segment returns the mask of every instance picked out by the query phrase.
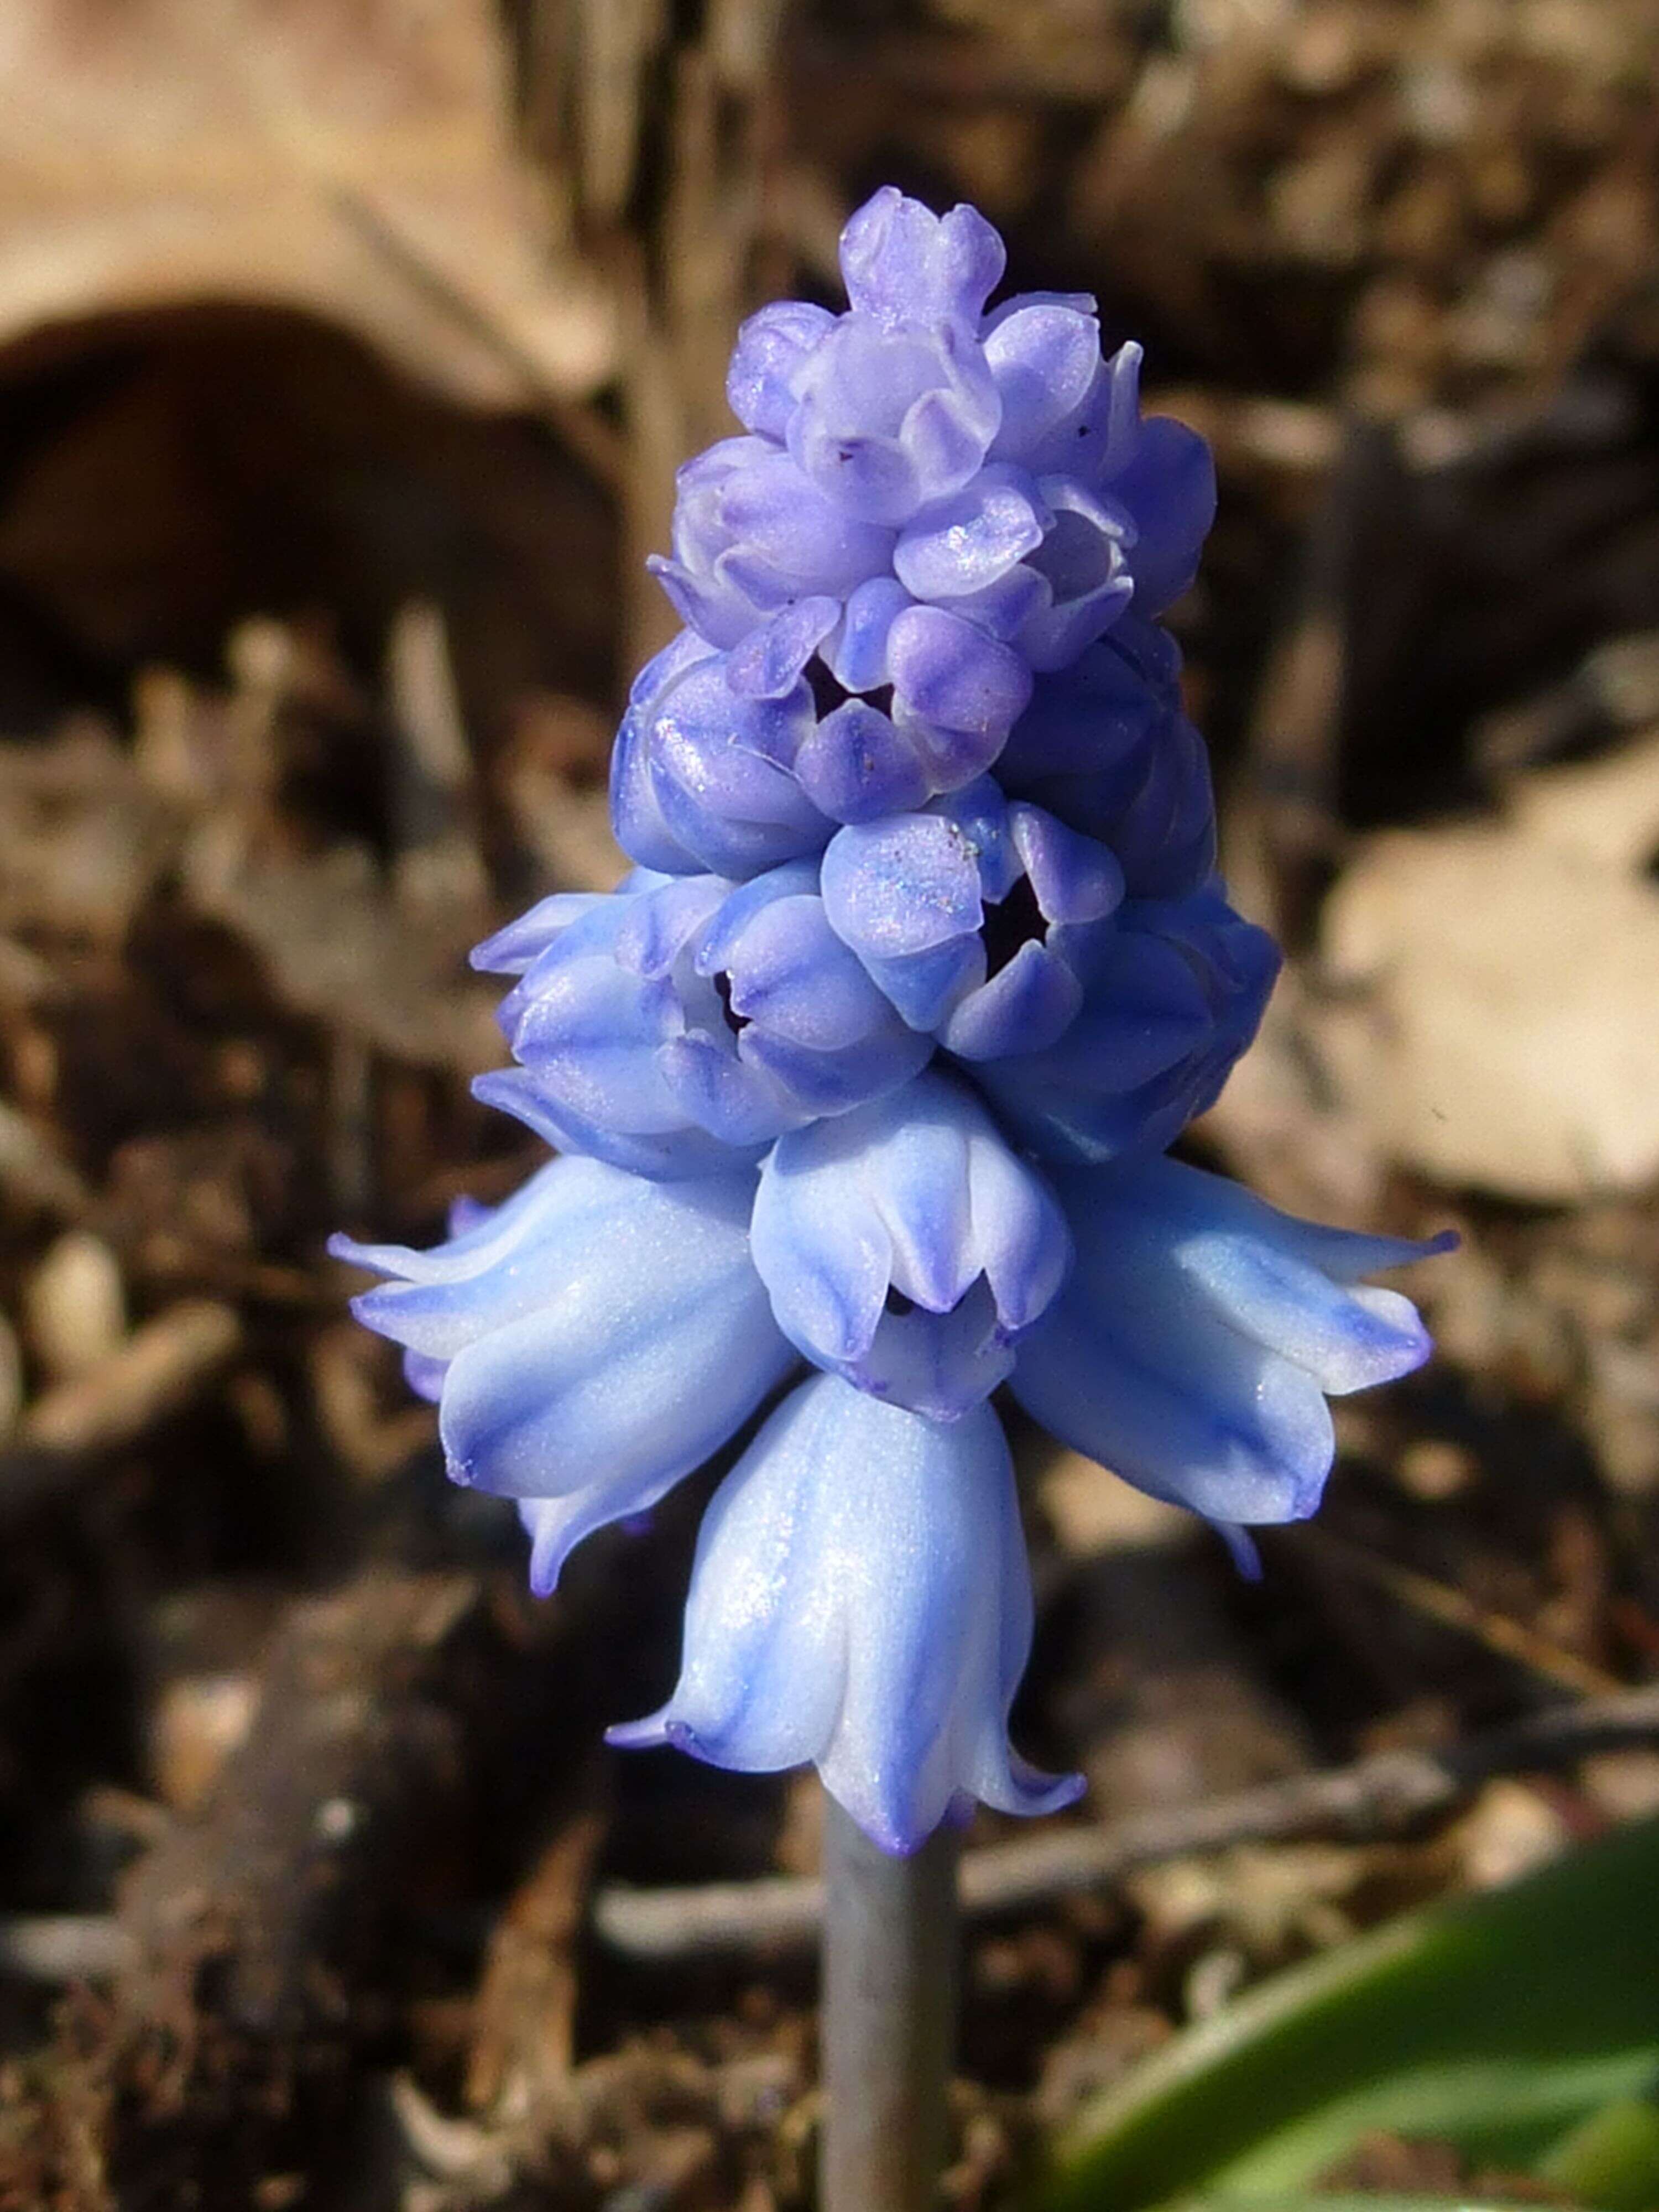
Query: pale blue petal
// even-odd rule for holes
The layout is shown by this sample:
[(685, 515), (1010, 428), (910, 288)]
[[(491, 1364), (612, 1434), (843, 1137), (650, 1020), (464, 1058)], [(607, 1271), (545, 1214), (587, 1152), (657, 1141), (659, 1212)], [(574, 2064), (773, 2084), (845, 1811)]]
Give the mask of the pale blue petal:
[(522, 974), (562, 934), (587, 915), (604, 909), (611, 895), (604, 893), (556, 893), (544, 898), (473, 948), (469, 963), (477, 970), (489, 973)]
[(1206, 1370), (1176, 1378), (1139, 1364), (1119, 1346), (1106, 1319), (1079, 1293), (1062, 1297), (1020, 1345), (1012, 1387), (1018, 1401), (1052, 1435), (1147, 1492), (1218, 1522), (1274, 1523), (1306, 1517), (1318, 1504), (1334, 1449), (1328, 1412), (1316, 1386), (1301, 1387), (1285, 1362), (1273, 1369), (1264, 1353), (1256, 1374), (1271, 1397), (1260, 1407), (1245, 1406), (1239, 1391), (1212, 1398)]
[(901, 532), (892, 559), (898, 581), (917, 599), (955, 599), (983, 591), (1041, 545), (1053, 519), (1038, 496), (1035, 483), (1023, 472), (1001, 465), (981, 469), (964, 490), (922, 511)]
[(996, 758), (1004, 740), (1000, 730), (968, 731), (934, 722), (917, 712), (904, 697), (895, 693), (891, 710), (894, 721), (920, 760), (929, 792), (949, 794), (983, 777)]
[(1070, 966), (1046, 945), (1032, 939), (1021, 945), (1013, 957), (995, 975), (957, 1000), (939, 1028), (940, 1042), (948, 1051), (969, 1062), (1039, 1053), (1059, 1042), (1085, 1003), (1082, 987)]
[(779, 900), (792, 900), (817, 892), (818, 876), (816, 862), (800, 860), (769, 871), (733, 888), (711, 915), (696, 945), (696, 965), (698, 973), (709, 977), (728, 969), (750, 925), (769, 906)]
[[(1058, 463), (1047, 460), (1059, 431), (1077, 422), (1102, 374), (1098, 323), (1094, 313), (1062, 302), (1030, 301), (1000, 317), (984, 340), (985, 354), (1002, 402), (1002, 422), (993, 453), (1033, 465), (1029, 457), (1036, 454), (1044, 466), (1075, 467), (1085, 456), (1073, 451)], [(1076, 441), (1086, 451), (1086, 439)]]
[(750, 430), (779, 440), (783, 438), (793, 405), (793, 379), (802, 362), (832, 326), (835, 319), (827, 310), (808, 303), (787, 301), (772, 303), (749, 318), (740, 327), (726, 379), (726, 397), (733, 411)]
[(668, 1703), (651, 1721), (611, 1732), (623, 1744), (670, 1741), (718, 1765), (763, 1772), (813, 1761), (829, 1790), (873, 1839), (892, 1852), (913, 1851), (963, 1798), (1019, 1814), (1053, 1810), (1078, 1795), (1078, 1779), (1035, 1777), (1010, 1750), (1006, 1722), (1031, 1641), (1031, 1598), (1010, 1460), (996, 1418), (982, 1406), (947, 1427), (905, 1413), (826, 1377), (796, 1391), (775, 1414), (708, 1508), (694, 1565), (680, 1678)]
[(842, 233), (839, 262), (852, 307), (896, 324), (951, 317), (974, 321), (1002, 275), (1006, 258), (1000, 237), (976, 209), (959, 204), (942, 217), (889, 185), (882, 187), (849, 218)]
[(1141, 1486), (1225, 1524), (1301, 1518), (1316, 1507), (1334, 1450), (1327, 1397), (1407, 1373), (1429, 1356), (1430, 1341), (1408, 1301), (1390, 1291), (1347, 1288), (1313, 1256), (1321, 1251), (1353, 1273), (1425, 1256), (1444, 1245), (1352, 1237), (1283, 1216), (1226, 1180), (1164, 1158), (1115, 1172), (1070, 1170), (1056, 1181), (1077, 1243), (1077, 1265), (1066, 1291), (1021, 1343), (1014, 1389), (1022, 1403), (1054, 1433)]
[(730, 1004), (734, 1015), (756, 1023), (781, 1039), (823, 1052), (854, 1045), (891, 1021), (891, 1010), (853, 952), (830, 927), (821, 900), (815, 894), (785, 896), (769, 904), (730, 942), (720, 963), (731, 978)]
[(448, 1283), (485, 1270), (556, 1224), (563, 1213), (586, 1202), (584, 1178), (570, 1172), (571, 1163), (553, 1161), (535, 1172), (502, 1205), (489, 1209), (437, 1247), (423, 1249), (393, 1243), (365, 1243), (337, 1233), (328, 1240), (331, 1255), (362, 1268), (412, 1282)]
[(732, 894), (733, 887), (728, 879), (702, 874), (664, 880), (650, 896), (631, 899), (620, 919), (614, 939), (615, 958), (622, 967), (642, 977), (655, 979), (669, 975), (686, 949)]
[(649, 744), (650, 713), (631, 708), (620, 727), (612, 750), (609, 775), (609, 802), (612, 827), (622, 850), (640, 865), (673, 874), (693, 875), (702, 872), (702, 863), (669, 830), (653, 788)]
[(842, 827), (830, 842), (822, 863), (822, 893), (827, 915), (836, 933), (863, 957), (891, 960), (933, 950), (978, 931), (981, 912), (981, 890), (974, 854), (954, 825), (939, 815), (922, 812)]
[(1072, 829), (1041, 807), (1018, 804), (1007, 809), (1009, 835), (1044, 918), (1051, 923), (1081, 924), (1098, 920), (1115, 911), (1124, 895), (1123, 872), (1110, 848)]
[(894, 620), (914, 602), (894, 577), (882, 574), (862, 583), (847, 598), (842, 625), (824, 649), (824, 659), (836, 679), (849, 693), (874, 692), (890, 681), (887, 656), (888, 640)]
[(1030, 699), (1033, 681), (1028, 664), (1009, 647), (988, 636), (974, 624), (941, 607), (918, 605), (903, 611), (894, 620), (888, 635), (888, 662), (896, 698), (917, 718), (947, 729), (980, 735), (999, 746)]
[(932, 1037), (909, 1030), (890, 1012), (887, 1020), (854, 1044), (830, 1051), (816, 1051), (754, 1024), (744, 1030), (737, 1043), (739, 1060), (766, 1073), (799, 1111), (792, 1118), (791, 1127), (811, 1115), (837, 1116), (871, 1100), (884, 1098), (908, 1082), (930, 1060), (933, 1048)]
[(559, 1497), (602, 1484), (618, 1511), (631, 1510), (709, 1456), (787, 1373), (794, 1356), (771, 1322), (766, 1295), (749, 1259), (746, 1233), (751, 1184), (747, 1176), (665, 1184), (617, 1175), (615, 1205), (583, 1235), (562, 1238), (541, 1255), (537, 1302), (519, 1317), (490, 1328), (459, 1352), (445, 1377), (440, 1431), (454, 1479), (507, 1497)]
[(1149, 1162), (1133, 1181), (1136, 1198), (1173, 1236), (1173, 1263), (1183, 1278), (1199, 1288), (1231, 1326), (1260, 1344), (1281, 1352), (1315, 1375), (1326, 1392), (1340, 1395), (1396, 1378), (1422, 1364), (1432, 1346), (1413, 1305), (1398, 1291), (1361, 1285), (1364, 1277), (1452, 1249), (1455, 1236), (1419, 1241), (1360, 1235), (1302, 1221), (1273, 1208), (1242, 1186), (1172, 1160)]
[(659, 1074), (681, 1110), (711, 1142), (744, 1148), (763, 1145), (805, 1118), (805, 1109), (735, 1052), (728, 1041), (694, 1032), (665, 1044), (658, 1058)]
[(861, 698), (847, 701), (823, 717), (803, 743), (795, 762), (795, 773), (807, 795), (823, 814), (840, 823), (865, 822), (918, 808), (928, 799), (934, 786), (915, 747), (890, 717)]
[(1058, 1294), (1072, 1264), (1073, 1249), (1069, 1229), (1048, 1180), (1030, 1162), (1015, 1152), (988, 1117), (969, 1127), (968, 1173), (973, 1245), (991, 1288), (1000, 1328), (1012, 1338), (1032, 1326)]
[(810, 1358), (866, 1389), (939, 1419), (953, 1419), (996, 1386), (1012, 1364), (1007, 1346), (1055, 1297), (1069, 1260), (1069, 1236), (1055, 1199), (1037, 1171), (1009, 1152), (981, 1104), (963, 1086), (931, 1073), (915, 1078), (900, 1095), (781, 1138), (764, 1165), (750, 1231), (754, 1264), (767, 1285), (780, 1327)]
[[(472, 1096), (515, 1117), (561, 1152), (586, 1154), (640, 1176), (665, 1180), (705, 1176), (737, 1164), (730, 1143), (721, 1141), (701, 1126), (676, 1127), (657, 1133), (624, 1132), (605, 1126), (550, 1098), (528, 1070), (518, 1067), (490, 1071), (472, 1079)], [(763, 1139), (741, 1139), (739, 1158), (757, 1160)], [(665, 1083), (669, 1077), (661, 1062), (682, 1041), (663, 1048), (658, 1066)]]
[[(448, 1361), (479, 1337), (537, 1309), (560, 1279), (560, 1254), (578, 1252), (606, 1233), (606, 1226), (639, 1194), (635, 1182), (598, 1159), (574, 1156), (558, 1158), (541, 1170), (479, 1230), (421, 1254), (392, 1247), (356, 1247), (335, 1239), (336, 1255), (394, 1277), (353, 1299), (353, 1310), (366, 1325), (430, 1358)], [(660, 1194), (643, 1203), (662, 1204)]]
[(1013, 1373), (1015, 1347), (998, 1321), (994, 1296), (982, 1278), (946, 1313), (935, 1315), (920, 1308), (903, 1313), (883, 1312), (869, 1346), (856, 1360), (834, 1370), (869, 1395), (938, 1422), (952, 1423), (982, 1404)]
[(750, 633), (728, 657), (726, 678), (732, 690), (740, 696), (771, 699), (782, 698), (791, 692), (816, 650), (842, 618), (841, 602), (829, 596), (813, 596), (793, 601)]
[(570, 1553), (589, 1534), (619, 1522), (628, 1529), (648, 1518), (649, 1511), (679, 1479), (672, 1475), (630, 1486), (625, 1503), (613, 1487), (601, 1483), (556, 1498), (521, 1499), (517, 1503), (520, 1521), (532, 1540), (528, 1581), (533, 1595), (544, 1598), (554, 1594)]

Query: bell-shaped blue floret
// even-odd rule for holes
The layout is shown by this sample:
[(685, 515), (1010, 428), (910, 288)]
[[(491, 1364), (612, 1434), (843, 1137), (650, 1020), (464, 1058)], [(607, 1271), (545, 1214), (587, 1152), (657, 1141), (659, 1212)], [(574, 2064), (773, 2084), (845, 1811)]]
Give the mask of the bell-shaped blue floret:
[(1133, 523), (1127, 539), (1136, 611), (1143, 620), (1157, 616), (1189, 586), (1215, 512), (1217, 487), (1210, 450), (1202, 437), (1173, 418), (1139, 416), (1140, 347), (1129, 343), (1108, 360), (1100, 359), (1093, 301), (1030, 295), (1009, 301), (990, 316), (983, 348), (1003, 404), (1003, 422), (993, 450), (993, 459), (1017, 460), (1036, 475), (1059, 471), (1105, 496)]
[[(888, 186), (851, 217), (842, 235), (842, 265), (851, 309), (804, 347), (770, 325), (750, 341), (738, 392), (780, 438), (816, 488), (848, 514), (877, 525), (901, 525), (923, 507), (961, 489), (983, 463), (1000, 422), (1000, 396), (977, 337), (981, 310), (1004, 264), (1001, 240), (975, 210), (960, 205), (942, 218)], [(781, 369), (793, 405), (781, 405)]]
[(947, 1815), (980, 1800), (1006, 1813), (1042, 1814), (1073, 1800), (1082, 1784), (1037, 1775), (1009, 1747), (1006, 1717), (1030, 1650), (1033, 1605), (1010, 1459), (998, 1420), (987, 1406), (942, 1426), (823, 1376), (795, 1391), (773, 1416), (709, 1504), (699, 1538), (687, 1611), (681, 1674), (670, 1701), (652, 1718), (611, 1731), (610, 1740), (629, 1748), (670, 1743), (724, 1768), (764, 1772), (814, 1762), (828, 1790), (879, 1846), (898, 1854), (914, 1851)]
[(892, 532), (848, 513), (814, 486), (791, 456), (763, 437), (726, 439), (684, 465), (678, 475), (672, 560), (653, 556), (648, 564), (683, 617), (714, 646), (735, 646), (756, 623), (799, 597), (826, 593), (843, 596), (870, 574), (887, 566), (893, 544)]
[(1011, 793), (1029, 799), (1112, 848), (1123, 869), (1130, 897), (1166, 900), (1202, 888), (1215, 864), (1214, 805), (1206, 753), (1201, 737), (1181, 713), (1178, 650), (1167, 633), (1132, 616), (1067, 670), (1042, 678), (997, 763), (997, 778)]
[(1121, 472), (1132, 457), (1139, 421), (1139, 380), (1143, 349), (1132, 342), (1103, 360), (1096, 303), (1089, 295), (1018, 295), (988, 315), (983, 341), (985, 354), (1002, 404), (1002, 419), (992, 457), (1017, 462), (1036, 474), (1063, 473), (1095, 486)]
[(1125, 550), (1135, 542), (1135, 527), (1127, 512), (1107, 503), (1074, 477), (1054, 473), (1038, 478), (1006, 463), (986, 465), (960, 492), (923, 508), (900, 534), (892, 557), (896, 578), (912, 595), (967, 618), (996, 639), (1012, 641), (1030, 669), (1042, 671), (1066, 665), (1121, 615), (1133, 596)]
[(648, 1507), (726, 1441), (787, 1373), (797, 1356), (772, 1321), (767, 1295), (750, 1259), (747, 1232), (754, 1188), (752, 1170), (665, 1186), (585, 1158), (552, 1161), (502, 1206), (459, 1236), (428, 1252), (333, 1240), (335, 1255), (392, 1278), (352, 1302), (360, 1321), (405, 1347), (439, 1398), (441, 1436), (452, 1478), (495, 1495), (549, 1502), (538, 1560), (538, 1588), (550, 1588), (565, 1553), (590, 1529)]
[(1104, 949), (1115, 940), (1112, 918), (1121, 902), (1124, 878), (1115, 857), (1108, 848), (1076, 832), (1040, 808), (1018, 802), (1006, 810), (1006, 836), (1019, 871), (984, 915), (984, 957), (971, 987), (956, 1001), (938, 1032), (944, 1048), (970, 1064), (1038, 1052), (1061, 1038), (1086, 1003), (1090, 980)]
[[(689, 1031), (665, 1058), (665, 1074), (703, 1126), (740, 1144), (766, 1111), (765, 1097), (782, 1100), (786, 1116), (769, 1134), (818, 1116), (835, 1116), (900, 1087), (927, 1063), (932, 1044), (908, 1030), (827, 921), (815, 863), (803, 862), (762, 876), (731, 892), (696, 942), (695, 970), (721, 1006), (722, 1023)], [(734, 1103), (730, 1115), (720, 1102), (729, 1091)]]
[(1069, 1239), (1060, 1210), (1042, 1176), (1009, 1150), (984, 1108), (963, 1085), (932, 1073), (919, 1077), (893, 1098), (781, 1138), (763, 1166), (750, 1231), (755, 1266), (768, 1286), (778, 1325), (807, 1358), (876, 1395), (936, 1419), (954, 1419), (986, 1397), (1012, 1370), (1015, 1344), (1054, 1299), (1069, 1263)]
[(901, 526), (927, 505), (960, 490), (982, 465), (999, 427), (1000, 410), (996, 388), (975, 336), (963, 324), (946, 323), (933, 328), (887, 324), (855, 311), (841, 318), (798, 370), (793, 381), (796, 401), (787, 430), (788, 452), (812, 487), (846, 517), (866, 526)]
[[(860, 822), (918, 806), (934, 795), (954, 793), (978, 779), (996, 758), (1030, 696), (1033, 677), (1020, 654), (950, 607), (916, 602), (893, 579), (861, 586), (828, 635), (820, 602), (802, 603), (728, 656), (728, 683), (745, 681), (738, 665), (773, 648), (774, 639), (808, 612), (822, 650), (814, 674), (821, 697), (818, 718), (793, 750), (793, 775), (815, 806), (835, 823)], [(791, 636), (789, 650), (799, 656), (799, 643)]]
[(1136, 591), (1130, 562), (1139, 537), (1136, 521), (1127, 507), (1097, 494), (1073, 477), (1055, 475), (1041, 477), (1037, 483), (1049, 520), (1042, 543), (1023, 565), (1034, 579), (1033, 601), (1020, 623), (1016, 638), (1022, 654), (1035, 672), (1046, 672), (1066, 666), (1126, 612)]
[[(698, 1021), (724, 1030), (719, 998), (695, 975), (691, 944), (732, 887), (709, 877), (654, 878), (641, 875), (616, 894), (553, 896), (475, 949), (475, 966), (520, 977), (497, 1013), (519, 1066), (475, 1078), (474, 1095), (520, 1119), (555, 1146), (653, 1178), (706, 1175), (737, 1163), (724, 1136), (709, 1131), (691, 1113), (664, 1069), (664, 1052)], [(747, 1140), (750, 1161), (789, 1119), (781, 1102), (774, 1102), (774, 1121)]]
[(1218, 1097), (1231, 1067), (1256, 1031), (1279, 969), (1280, 956), (1270, 935), (1237, 915), (1216, 887), (1180, 900), (1124, 903), (1106, 931), (1079, 933), (1067, 955), (1081, 977), (1083, 1006), (1056, 1042), (1048, 1048), (975, 1060), (973, 1077), (1011, 1135), (1043, 1159), (1099, 1164), (1162, 1150)]
[(636, 877), (615, 895), (556, 895), (477, 950), (475, 963), (520, 975), (499, 1015), (519, 1067), (477, 1078), (476, 1095), (506, 1109), (564, 1149), (588, 1152), (645, 1176), (673, 1178), (755, 1158), (777, 1135), (820, 1115), (839, 1114), (898, 1087), (927, 1061), (933, 1041), (909, 1030), (826, 919), (813, 861), (774, 870), (739, 885), (717, 877)]
[(728, 404), (746, 428), (781, 445), (794, 404), (793, 378), (817, 343), (829, 333), (836, 319), (829, 310), (805, 302), (786, 301), (769, 303), (742, 324), (729, 366), (726, 387)]
[(1397, 1291), (1364, 1285), (1364, 1277), (1448, 1249), (1450, 1237), (1419, 1243), (1327, 1229), (1279, 1212), (1229, 1180), (1163, 1158), (1121, 1172), (1066, 1171), (1054, 1181), (1076, 1241), (1076, 1262), (1065, 1290), (1021, 1344), (1012, 1388), (1021, 1404), (1053, 1434), (1146, 1492), (1227, 1526), (1300, 1520), (1316, 1509), (1334, 1453), (1328, 1399), (1407, 1374), (1428, 1358), (1431, 1343), (1412, 1304)]
[(969, 1060), (1042, 1050), (1060, 1038), (1085, 1002), (1085, 973), (1101, 929), (1123, 897), (1123, 875), (1113, 853), (1033, 805), (1007, 805), (994, 779), (985, 777), (918, 811), (844, 826), (825, 850), (820, 876), (827, 918), (910, 1027), (937, 1032), (946, 1048)]
[(618, 842), (639, 864), (673, 874), (704, 871), (740, 879), (821, 849), (836, 826), (816, 808), (795, 774), (796, 757), (816, 719), (811, 693), (796, 674), (773, 696), (735, 690), (729, 680), (731, 655), (699, 653), (688, 639), (659, 655), (638, 683), (617, 737), (611, 768), (612, 813)]

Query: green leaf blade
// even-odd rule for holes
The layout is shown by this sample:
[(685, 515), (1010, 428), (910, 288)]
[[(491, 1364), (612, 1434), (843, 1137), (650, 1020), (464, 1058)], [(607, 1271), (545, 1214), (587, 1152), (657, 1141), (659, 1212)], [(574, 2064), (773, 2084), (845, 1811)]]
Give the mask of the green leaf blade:
[(1513, 1887), (1417, 1912), (1273, 1979), (1176, 2041), (1090, 2106), (1062, 2140), (1042, 2204), (1045, 2212), (1126, 2212), (1212, 2189), (1253, 2199), (1305, 2185), (1374, 2130), (1453, 2142), (1479, 2159), (1525, 2166), (1573, 2123), (1608, 2101), (1642, 2094), (1659, 2064), (1659, 1821), (1644, 1821), (1570, 1854)]

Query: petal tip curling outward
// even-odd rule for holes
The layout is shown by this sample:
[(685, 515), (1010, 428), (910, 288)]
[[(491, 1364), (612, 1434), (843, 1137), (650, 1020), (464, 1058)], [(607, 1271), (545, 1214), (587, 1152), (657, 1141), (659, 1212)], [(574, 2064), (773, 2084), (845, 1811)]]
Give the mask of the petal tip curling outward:
[(786, 1399), (709, 1504), (699, 1540), (688, 1606), (682, 1672), (671, 1699), (653, 1717), (610, 1730), (609, 1740), (627, 1748), (672, 1744), (718, 1766), (759, 1772), (815, 1763), (828, 1790), (882, 1849), (908, 1854), (966, 1799), (1016, 1814), (1052, 1811), (1076, 1796), (1079, 1779), (1040, 1776), (1013, 1753), (1006, 1733), (1009, 1709), (1030, 1650), (1032, 1601), (1008, 1450), (995, 1416), (984, 1406), (948, 1427), (884, 1405), (832, 1377), (818, 1377)]
[(668, 1747), (672, 1740), (661, 1711), (630, 1723), (612, 1723), (604, 1730), (604, 1741), (611, 1748), (625, 1750), (641, 1750)]
[(1078, 1249), (1073, 1277), (1059, 1300), (1022, 1345), (1013, 1388), (1022, 1405), (1054, 1433), (1149, 1492), (1191, 1509), (1224, 1528), (1301, 1520), (1317, 1509), (1335, 1452), (1328, 1398), (1403, 1376), (1430, 1357), (1432, 1341), (1409, 1299), (1361, 1279), (1450, 1249), (1445, 1236), (1418, 1243), (1330, 1230), (1279, 1212), (1228, 1179), (1161, 1158), (1112, 1173), (1072, 1170), (1055, 1178)]
[(428, 1254), (347, 1244), (343, 1255), (380, 1267), (392, 1277), (356, 1302), (365, 1323), (402, 1345), (415, 1364), (414, 1385), (439, 1401), (441, 1438), (450, 1474), (459, 1484), (525, 1501), (536, 1588), (550, 1589), (567, 1553), (594, 1528), (646, 1509), (726, 1442), (795, 1364), (796, 1355), (775, 1325), (747, 1249), (753, 1170), (665, 1185), (585, 1158), (555, 1160), (485, 1221)]
[(1007, 1148), (988, 1111), (961, 1083), (924, 1073), (895, 1097), (781, 1138), (763, 1167), (751, 1224), (751, 1252), (781, 1330), (815, 1364), (880, 1398), (937, 1421), (957, 1419), (981, 1402), (1013, 1369), (1016, 1343), (1055, 1297), (1070, 1261), (1070, 1238), (1059, 1206), (1040, 1173)]

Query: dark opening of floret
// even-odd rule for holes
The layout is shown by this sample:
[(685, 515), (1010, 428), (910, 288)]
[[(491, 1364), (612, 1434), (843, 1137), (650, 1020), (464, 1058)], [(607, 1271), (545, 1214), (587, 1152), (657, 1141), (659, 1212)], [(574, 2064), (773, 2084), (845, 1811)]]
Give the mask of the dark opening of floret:
[(842, 685), (819, 656), (814, 655), (805, 666), (805, 676), (813, 697), (816, 714), (820, 720), (854, 697), (890, 716), (893, 700), (893, 687), (890, 684), (866, 693), (852, 693)]
[(734, 1012), (731, 1003), (731, 979), (724, 971), (716, 974), (713, 979), (714, 986), (720, 1002), (726, 1024), (734, 1035), (738, 1034), (748, 1025), (748, 1018)]
[(1047, 926), (1028, 877), (1022, 875), (1000, 902), (985, 906), (982, 932), (986, 948), (988, 980), (1006, 967), (1024, 944), (1045, 939)]

